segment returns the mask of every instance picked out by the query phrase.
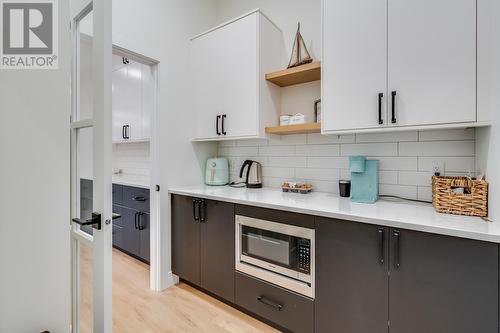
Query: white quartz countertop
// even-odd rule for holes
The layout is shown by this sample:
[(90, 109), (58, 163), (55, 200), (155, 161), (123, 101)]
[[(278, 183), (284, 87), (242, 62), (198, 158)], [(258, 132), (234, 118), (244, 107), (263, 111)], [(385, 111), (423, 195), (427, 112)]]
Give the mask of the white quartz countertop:
[(382, 199), (374, 204), (367, 204), (353, 203), (347, 198), (342, 198), (334, 194), (315, 192), (308, 194), (284, 193), (279, 189), (264, 188), (259, 189), (234, 188), (227, 186), (220, 187), (198, 186), (196, 187), (181, 187), (169, 189), (169, 193), (192, 196), (202, 198), (287, 211), (325, 217), (334, 218), (379, 225), (471, 239), (500, 243), (500, 226), (496, 223), (484, 221), (477, 217), (468, 217), (437, 213), (431, 205), (407, 201), (398, 201)]
[(149, 177), (140, 175), (134, 175), (123, 174), (119, 175), (113, 175), (112, 179), (112, 183), (115, 184), (136, 187), (149, 189), (150, 187), (150, 182)]

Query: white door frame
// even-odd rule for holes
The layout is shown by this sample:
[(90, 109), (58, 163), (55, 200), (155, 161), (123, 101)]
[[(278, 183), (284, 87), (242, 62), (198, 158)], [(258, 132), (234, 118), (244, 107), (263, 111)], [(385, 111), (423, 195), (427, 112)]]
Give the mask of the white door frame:
[[(71, 21), (73, 43), (72, 56), (73, 60), (72, 77), (72, 84), (71, 153), (71, 204), (72, 218), (80, 217), (77, 202), (78, 197), (77, 170), (77, 133), (80, 129), (93, 127), (93, 211), (101, 215), (101, 230), (94, 229), (93, 236), (89, 236), (82, 232), (77, 224), (73, 223), (71, 228), (72, 246), (72, 333), (79, 333), (80, 315), (79, 303), (80, 299), (80, 241), (92, 247), (93, 279), (93, 332), (112, 333), (112, 198), (111, 174), (112, 166), (111, 109), (111, 16), (111, 1), (105, 0), (93, 0), (86, 3), (84, 7)], [(79, 111), (79, 43), (80, 39), (79, 26), (79, 21), (89, 13), (93, 15), (92, 73), (93, 81), (93, 119), (74, 119)]]
[(160, 183), (159, 146), (159, 130), (157, 125), (159, 122), (159, 70), (160, 62), (143, 54), (133, 51), (115, 44), (113, 44), (113, 54), (115, 54), (126, 57), (143, 64), (151, 66), (155, 82), (154, 107), (151, 116), (150, 158), (151, 171), (150, 180), (150, 200), (151, 204), (150, 211), (151, 216), (150, 221), (150, 288), (155, 291), (162, 291), (161, 272), (161, 267), (162, 263), (160, 233), (161, 235), (160, 203), (160, 193), (157, 189)]

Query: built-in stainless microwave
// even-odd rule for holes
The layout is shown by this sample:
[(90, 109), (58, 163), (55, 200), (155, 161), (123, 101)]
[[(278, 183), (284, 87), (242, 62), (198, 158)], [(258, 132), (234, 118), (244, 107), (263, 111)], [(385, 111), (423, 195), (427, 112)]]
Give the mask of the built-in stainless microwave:
[(257, 219), (249, 217), (237, 215), (235, 219), (236, 270), (261, 279), (309, 297), (314, 298), (314, 242), (315, 233), (313, 229), (306, 228)]

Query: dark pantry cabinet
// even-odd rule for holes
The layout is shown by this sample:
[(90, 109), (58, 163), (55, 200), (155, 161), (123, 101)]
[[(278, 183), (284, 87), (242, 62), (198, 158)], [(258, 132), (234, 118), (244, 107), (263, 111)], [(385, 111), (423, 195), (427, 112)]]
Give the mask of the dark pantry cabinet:
[(427, 332), (434, 333), (498, 332), (498, 244), (398, 229), (384, 228), (366, 224), (322, 218), (316, 218), (317, 250), (317, 276), (315, 318), (315, 332), (342, 332), (346, 333), (367, 332), (415, 333)]
[(113, 245), (117, 248), (126, 253), (149, 264), (150, 260), (150, 209), (149, 190), (135, 187), (113, 184), (113, 212), (122, 216), (113, 221)]
[[(120, 217), (113, 220), (113, 246), (118, 249), (146, 263), (150, 264), (150, 207), (149, 190), (147, 189), (117, 184), (112, 184), (112, 191), (113, 213), (121, 215)], [(91, 217), (92, 212), (92, 202), (93, 184), (92, 180), (80, 179), (80, 217), (85, 218)], [(85, 226), (81, 229), (92, 236), (93, 230), (91, 226)]]
[(182, 196), (172, 195), (172, 268), (174, 273), (183, 279), (229, 301), (234, 302), (234, 205), (229, 203)]

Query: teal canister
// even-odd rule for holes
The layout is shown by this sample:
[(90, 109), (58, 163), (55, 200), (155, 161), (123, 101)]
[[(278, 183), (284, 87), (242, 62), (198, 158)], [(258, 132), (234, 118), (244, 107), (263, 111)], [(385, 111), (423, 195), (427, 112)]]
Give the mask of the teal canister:
[(227, 158), (208, 158), (206, 165), (206, 170), (205, 181), (206, 185), (215, 186), (221, 186), (229, 184), (229, 162)]

